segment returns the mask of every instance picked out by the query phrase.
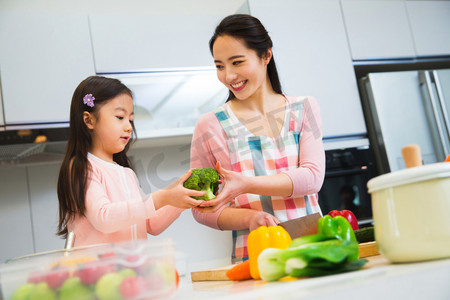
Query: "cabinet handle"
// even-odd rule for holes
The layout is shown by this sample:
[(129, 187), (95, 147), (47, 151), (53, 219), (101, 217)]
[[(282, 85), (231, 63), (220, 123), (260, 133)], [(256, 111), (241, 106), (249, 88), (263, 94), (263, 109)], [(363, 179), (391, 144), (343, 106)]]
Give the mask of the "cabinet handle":
[[(438, 161), (443, 161), (446, 153), (449, 153), (447, 147), (445, 140), (444, 128), (442, 128), (442, 123), (440, 122), (440, 118), (437, 105), (438, 105), (434, 92), (433, 87), (433, 79), (431, 75), (430, 71), (420, 71), (419, 76), (420, 86), (424, 85), (430, 101), (429, 102), (431, 106), (431, 112), (434, 118), (434, 122), (439, 136), (439, 141), (441, 145), (441, 149), (443, 152), (444, 157), (440, 157), (439, 153), (437, 156)], [(433, 119), (428, 121), (433, 122)], [(426, 96), (424, 100), (426, 102)]]

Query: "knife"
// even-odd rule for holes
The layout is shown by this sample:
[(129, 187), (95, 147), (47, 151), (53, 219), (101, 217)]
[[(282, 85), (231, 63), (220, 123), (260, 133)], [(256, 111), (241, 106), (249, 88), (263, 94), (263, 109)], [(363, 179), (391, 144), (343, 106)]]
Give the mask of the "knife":
[(284, 222), (279, 223), (278, 225), (283, 227), (287, 231), (293, 240), (294, 239), (303, 236), (314, 234), (317, 234), (318, 228), (318, 221), (321, 217), (320, 213), (313, 214), (302, 217)]

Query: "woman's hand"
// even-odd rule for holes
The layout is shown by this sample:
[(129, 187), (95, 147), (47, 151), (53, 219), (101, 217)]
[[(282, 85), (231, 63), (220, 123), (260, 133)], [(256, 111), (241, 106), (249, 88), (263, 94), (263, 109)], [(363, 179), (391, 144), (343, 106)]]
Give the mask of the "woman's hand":
[(249, 178), (244, 176), (240, 173), (225, 169), (221, 168), (220, 162), (216, 162), (216, 169), (222, 178), (221, 182), (223, 187), (221, 191), (215, 199), (202, 203), (197, 209), (203, 212), (214, 212), (223, 206), (232, 201), (238, 196), (242, 194), (246, 193), (246, 189), (248, 185)]
[(252, 231), (260, 227), (261, 226), (277, 226), (280, 222), (276, 217), (268, 213), (261, 211), (259, 211), (253, 215), (250, 220), (249, 225), (249, 230)]
[(208, 202), (201, 200), (197, 200), (191, 197), (192, 196), (196, 197), (205, 195), (207, 191), (198, 191), (185, 188), (183, 184), (190, 176), (192, 172), (190, 170), (183, 175), (164, 189), (158, 191), (152, 194), (153, 202), (154, 200), (155, 209), (159, 209), (161, 207), (165, 205), (170, 205), (175, 207), (182, 208), (186, 209), (195, 207)]

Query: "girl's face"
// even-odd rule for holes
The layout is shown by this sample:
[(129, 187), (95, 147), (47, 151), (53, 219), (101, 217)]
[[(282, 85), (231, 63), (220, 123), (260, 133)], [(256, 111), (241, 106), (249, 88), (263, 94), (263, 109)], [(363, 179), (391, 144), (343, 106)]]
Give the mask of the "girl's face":
[(262, 89), (266, 87), (267, 82), (267, 66), (271, 57), (271, 50), (269, 50), (265, 58), (259, 57), (255, 51), (246, 47), (243, 41), (227, 35), (224, 35), (217, 38), (213, 46), (213, 55), (217, 70), (218, 79), (229, 89), (230, 89), (238, 100), (243, 100), (256, 95), (257, 93), (261, 93)]
[(110, 100), (101, 106), (95, 116), (87, 112), (84, 112), (84, 120), (87, 127), (91, 129), (92, 145), (91, 149), (89, 151), (96, 156), (107, 161), (113, 161), (113, 154), (123, 151), (129, 140), (132, 133), (133, 111), (133, 99), (127, 94), (121, 94)]

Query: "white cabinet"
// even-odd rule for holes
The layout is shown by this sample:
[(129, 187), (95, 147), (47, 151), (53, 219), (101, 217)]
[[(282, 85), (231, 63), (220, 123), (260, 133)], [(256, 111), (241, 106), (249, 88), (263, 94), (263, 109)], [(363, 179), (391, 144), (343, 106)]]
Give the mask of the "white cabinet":
[(249, 4), (251, 14), (260, 19), (270, 35), (274, 43), (273, 51), (283, 90), (288, 95), (310, 95), (315, 97), (320, 104), (323, 123), (323, 132), (325, 137), (366, 133), (365, 125), (354, 72), (343, 21), (338, 0), (320, 1), (309, 1), (287, 0), (280, 1), (270, 0), (250, 0)]
[(343, 14), (352, 56), (353, 59), (396, 58), (414, 57), (415, 53), (414, 44), (409, 26), (408, 17), (404, 1), (381, 1), (341, 0)]
[(31, 207), (32, 225), (34, 237), (35, 252), (40, 252), (64, 248), (65, 240), (56, 235), (59, 217), (58, 205), (58, 199), (56, 190), (60, 164), (39, 165), (32, 165), (27, 167), (28, 173), (28, 183)]
[[(0, 86), (0, 126), (3, 126), (4, 124), (3, 107), (3, 102), (2, 98), (1, 85)], [(0, 84), (1, 82), (1, 77), (0, 79)], [(0, 129), (1, 131), (1, 127)]]
[(87, 76), (95, 74), (87, 15), (55, 13), (24, 13), (0, 12), (0, 72), (4, 105), (5, 123), (8, 125), (26, 123), (68, 121), (72, 95), (77, 85)]
[(417, 54), (417, 56), (450, 55), (450, 1), (407, 1), (406, 5), (408, 13), (410, 19), (411, 27)]
[(0, 169), (0, 235), (1, 242), (0, 253), (0, 263), (2, 263), (7, 259), (29, 254), (34, 252), (32, 227), (31, 222), (30, 205), (27, 184), (27, 176), (26, 167), (7, 167)]
[(133, 71), (175, 68), (184, 68), (213, 66), (213, 60), (209, 50), (208, 43), (214, 29), (224, 16), (212, 15), (126, 15), (113, 15), (99, 14), (90, 16), (90, 22), (95, 59), (96, 71), (100, 73), (106, 72)]

